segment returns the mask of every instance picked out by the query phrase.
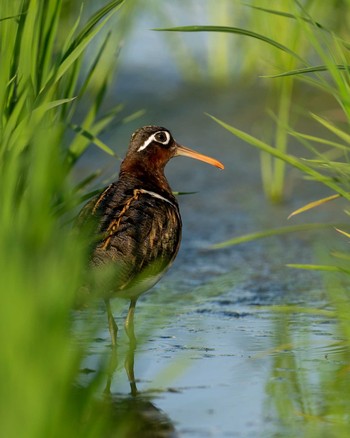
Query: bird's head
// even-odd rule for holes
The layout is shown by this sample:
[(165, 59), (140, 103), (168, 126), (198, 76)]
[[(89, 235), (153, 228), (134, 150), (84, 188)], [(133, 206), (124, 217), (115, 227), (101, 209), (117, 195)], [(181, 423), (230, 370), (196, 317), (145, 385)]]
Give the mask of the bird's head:
[(223, 164), (216, 160), (179, 144), (174, 139), (169, 130), (163, 127), (155, 126), (145, 126), (133, 132), (126, 157), (126, 161), (136, 161), (144, 164), (151, 171), (154, 169), (159, 169), (163, 170), (167, 162), (172, 158), (176, 156), (187, 156), (207, 163), (222, 169), (224, 168)]

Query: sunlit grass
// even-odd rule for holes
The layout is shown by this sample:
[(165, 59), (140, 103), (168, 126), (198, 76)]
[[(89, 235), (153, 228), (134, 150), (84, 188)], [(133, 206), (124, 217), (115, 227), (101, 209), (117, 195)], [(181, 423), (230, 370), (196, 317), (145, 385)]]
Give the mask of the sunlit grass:
[[(80, 235), (72, 230), (67, 221), (78, 202), (85, 183), (91, 181), (93, 175), (75, 187), (71, 185), (71, 169), (89, 144), (94, 144), (104, 151), (115, 155), (113, 151), (98, 138), (99, 133), (109, 125), (119, 110), (118, 106), (105, 115), (100, 116), (100, 108), (113, 73), (116, 56), (101, 62), (111, 44), (112, 20), (123, 1), (119, 0), (108, 2), (86, 20), (82, 18), (83, 9), (78, 10), (72, 27), (66, 28), (62, 0), (51, 0), (40, 2), (28, 0), (23, 2), (0, 1), (0, 180), (1, 217), (0, 238), (1, 305), (0, 310), (1, 366), (0, 403), (2, 434), (7, 437), (104, 436), (108, 421), (108, 408), (99, 411), (96, 390), (103, 385), (105, 366), (102, 360), (100, 368), (84, 389), (78, 389), (77, 384), (81, 365), (88, 345), (73, 342), (72, 315), (78, 289), (84, 284), (87, 255)], [(88, 333), (93, 334), (97, 328), (86, 327)], [(89, 47), (89, 61), (85, 58)]]
[[(226, 15), (221, 13), (228, 5), (223, 3), (214, 15), (209, 15), (211, 19), (210, 24), (204, 24), (194, 21), (193, 25), (166, 27), (157, 30), (175, 32), (205, 33), (209, 39), (215, 33), (226, 40), (213, 40), (216, 64), (212, 62), (211, 65), (215, 72), (212, 76), (209, 68), (204, 65), (201, 67), (212, 77), (211, 84), (226, 85), (234, 81), (251, 83), (253, 77), (269, 89), (266, 106), (272, 116), (270, 121), (263, 118), (263, 126), (259, 126), (259, 137), (282, 154), (288, 154), (292, 127), (296, 114), (294, 103), (295, 80), (303, 73), (316, 73), (315, 77), (303, 77), (307, 83), (333, 95), (346, 113), (348, 111), (347, 96), (347, 57), (346, 28), (342, 25), (346, 11), (346, 4), (343, 8), (337, 8), (335, 2), (320, 3), (311, 1), (303, 3), (291, 0), (273, 6), (269, 1), (257, 0), (246, 4), (237, 4)], [(261, 168), (264, 191), (269, 199), (275, 202), (284, 200), (285, 182), (285, 161), (262, 151), (261, 158)], [(329, 70), (332, 80), (317, 73)], [(222, 51), (226, 51), (226, 65), (220, 62)], [(280, 80), (267, 80), (268, 76), (279, 77)], [(319, 59), (321, 64), (315, 65), (315, 59)], [(337, 14), (329, 13), (336, 10)], [(211, 53), (208, 49), (208, 58)]]
[(334, 228), (334, 225), (329, 224), (315, 223), (309, 223), (305, 224), (302, 224), (286, 226), (278, 228), (266, 229), (262, 231), (250, 233), (245, 235), (238, 236), (228, 240), (214, 244), (209, 247), (212, 249), (219, 249), (234, 245), (250, 242), (269, 237), (276, 236), (293, 233), (308, 232), (316, 230), (324, 230)]

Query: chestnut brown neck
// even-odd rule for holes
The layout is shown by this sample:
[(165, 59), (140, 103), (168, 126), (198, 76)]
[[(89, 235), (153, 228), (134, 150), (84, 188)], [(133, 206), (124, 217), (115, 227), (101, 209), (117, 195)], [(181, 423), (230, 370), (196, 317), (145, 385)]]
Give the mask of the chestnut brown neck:
[(145, 162), (127, 156), (121, 164), (120, 173), (120, 178), (125, 178), (134, 180), (142, 188), (159, 192), (160, 193), (169, 193), (173, 197), (171, 189), (164, 173), (165, 163), (163, 164), (154, 160), (148, 160)]

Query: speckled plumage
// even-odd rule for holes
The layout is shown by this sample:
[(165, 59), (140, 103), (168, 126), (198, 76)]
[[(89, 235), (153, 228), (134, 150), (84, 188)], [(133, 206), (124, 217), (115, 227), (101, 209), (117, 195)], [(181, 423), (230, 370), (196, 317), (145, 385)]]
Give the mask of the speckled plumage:
[(178, 204), (171, 190), (164, 174), (165, 165), (173, 157), (179, 155), (190, 156), (222, 168), (222, 164), (215, 160), (197, 153), (176, 143), (168, 130), (158, 126), (146, 126), (138, 130), (132, 135), (127, 154), (121, 165), (119, 179), (111, 184), (102, 192), (84, 206), (78, 217), (78, 225), (91, 220), (94, 236), (92, 240), (90, 264), (94, 268), (110, 264), (115, 268), (105, 287), (104, 296), (107, 303), (109, 322), (113, 344), (115, 340), (117, 328), (111, 314), (108, 299), (114, 297), (123, 297), (132, 300), (126, 325), (132, 320), (134, 309), (138, 296), (153, 286), (169, 268), (176, 256), (180, 245), (182, 224)]

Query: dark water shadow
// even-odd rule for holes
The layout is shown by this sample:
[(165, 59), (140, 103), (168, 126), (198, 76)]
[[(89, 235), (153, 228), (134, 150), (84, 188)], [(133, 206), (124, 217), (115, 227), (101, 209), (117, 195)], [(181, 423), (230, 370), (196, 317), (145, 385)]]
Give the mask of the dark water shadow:
[[(119, 344), (108, 352), (108, 364), (106, 368), (106, 376), (103, 396), (97, 403), (98, 408), (95, 414), (104, 417), (107, 428), (106, 437), (119, 437), (132, 438), (136, 437), (157, 438), (174, 438), (178, 436), (174, 425), (170, 418), (152, 402), (152, 395), (139, 391), (137, 387), (137, 379), (134, 371), (135, 361), (136, 343), (130, 342), (126, 351)], [(122, 377), (129, 382), (129, 392), (125, 393), (112, 391), (114, 387), (119, 387), (119, 382), (114, 381)], [(124, 373), (119, 373), (121, 367), (124, 367)]]

